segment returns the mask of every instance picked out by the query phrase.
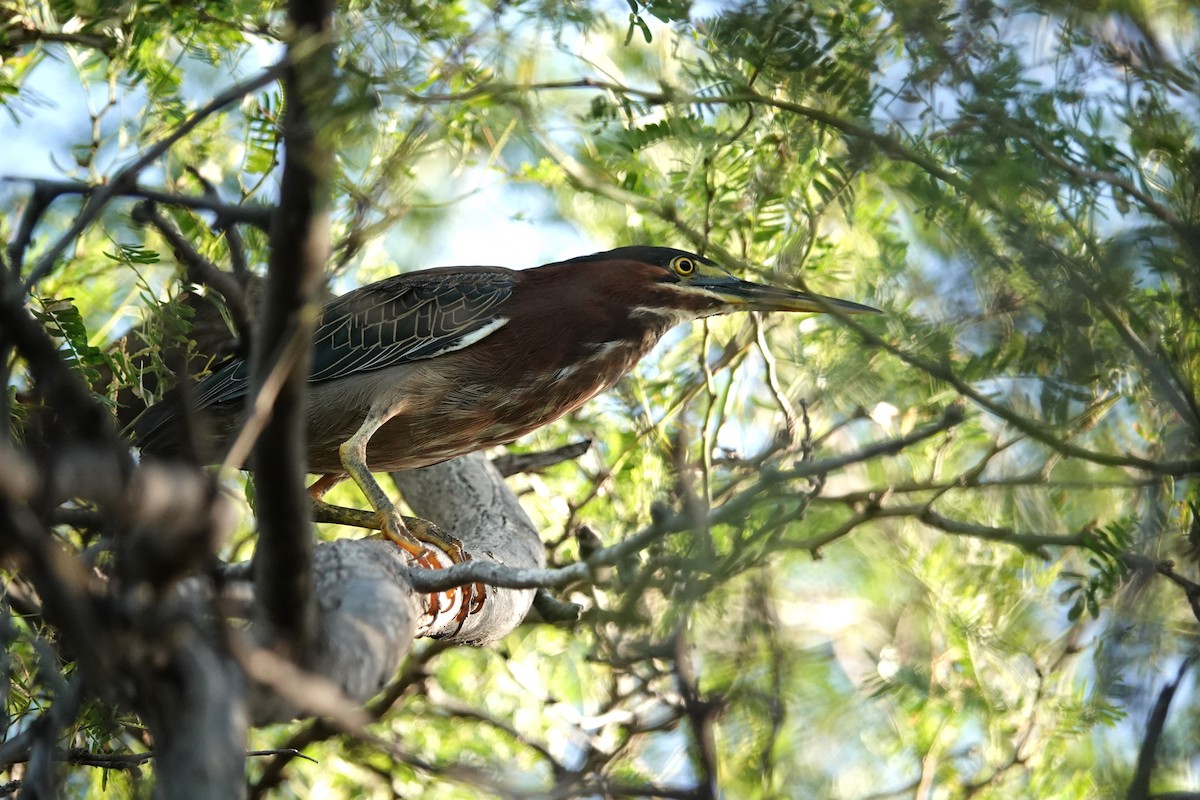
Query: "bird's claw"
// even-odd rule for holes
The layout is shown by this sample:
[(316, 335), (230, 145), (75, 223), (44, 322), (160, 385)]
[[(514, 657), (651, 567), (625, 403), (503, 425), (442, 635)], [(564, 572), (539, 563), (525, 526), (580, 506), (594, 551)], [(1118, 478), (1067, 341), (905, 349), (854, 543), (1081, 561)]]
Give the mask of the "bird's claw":
[[(430, 522), (410, 517), (406, 522), (398, 515), (380, 513), (380, 530), (383, 536), (411, 555), (418, 566), (427, 569), (441, 569), (441, 564), (424, 545), (431, 544), (444, 551), (454, 564), (465, 563), (472, 560), (460, 541)], [(457, 588), (461, 593), (461, 603), (455, 618), (457, 625), (454, 634), (459, 631), (469, 615), (482, 609), (487, 596), (484, 583), (478, 582)], [(434, 617), (453, 606), (455, 589), (442, 593), (431, 593), (428, 610), (429, 616)], [(449, 605), (442, 607), (442, 594)]]

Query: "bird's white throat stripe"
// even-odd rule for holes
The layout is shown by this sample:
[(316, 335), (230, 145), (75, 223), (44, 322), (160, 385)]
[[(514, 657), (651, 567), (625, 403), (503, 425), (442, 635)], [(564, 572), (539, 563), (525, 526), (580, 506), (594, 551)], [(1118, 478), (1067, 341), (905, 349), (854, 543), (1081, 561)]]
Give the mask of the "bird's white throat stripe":
[(579, 370), (580, 366), (579, 364), (574, 364), (558, 369), (553, 376), (553, 381), (560, 381), (570, 376)]
[(616, 349), (622, 347), (629, 345), (625, 340), (611, 340), (594, 344), (594, 357), (602, 357), (607, 355)]
[(592, 352), (578, 362), (561, 368), (555, 372), (554, 379), (556, 381), (567, 378), (583, 369), (592, 369), (595, 362), (604, 360), (614, 352), (623, 349), (629, 349), (629, 342), (622, 340), (613, 340), (591, 344)]
[(631, 317), (654, 317), (666, 320), (673, 326), (696, 318), (696, 314), (691, 311), (648, 306), (634, 306), (629, 313)]

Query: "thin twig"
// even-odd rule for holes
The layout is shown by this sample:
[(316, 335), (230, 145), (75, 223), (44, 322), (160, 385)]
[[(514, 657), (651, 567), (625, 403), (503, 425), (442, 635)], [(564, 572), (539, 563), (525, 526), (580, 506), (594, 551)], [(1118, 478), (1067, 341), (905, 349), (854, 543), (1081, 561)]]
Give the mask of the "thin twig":
[(184, 237), (175, 225), (165, 217), (150, 202), (142, 202), (135, 207), (133, 217), (135, 221), (148, 223), (154, 226), (171, 247), (176, 256), (186, 269), (189, 280), (195, 283), (213, 288), (222, 295), (240, 340), (245, 342), (251, 333), (250, 313), (246, 301), (244, 286), (230, 273), (224, 271), (199, 253), (191, 241)]
[[(224, 227), (234, 224), (248, 224), (264, 230), (269, 229), (272, 207), (260, 204), (230, 204), (213, 195), (195, 196), (146, 187), (136, 184), (114, 191), (113, 197), (138, 198), (166, 206), (186, 208), (193, 210), (212, 213), (216, 218), (218, 227)], [(33, 189), (34, 194), (42, 193), (48, 203), (63, 195), (77, 195), (88, 197), (106, 188), (112, 184), (96, 184), (76, 181), (33, 178), (16, 175), (0, 176), (0, 182), (29, 184)], [(19, 241), (22, 237), (14, 236), (13, 242)], [(23, 238), (28, 245), (28, 233)]]
[(587, 439), (544, 451), (529, 453), (507, 453), (492, 459), (492, 463), (504, 477), (527, 472), (537, 472), (567, 461), (577, 459), (589, 450), (592, 441)]
[(49, 247), (34, 266), (24, 283), (23, 290), (27, 293), (52, 271), (57, 260), (96, 218), (111, 199), (135, 188), (138, 175), (177, 142), (188, 134), (209, 117), (248, 94), (257, 90), (278, 79), (288, 64), (282, 60), (256, 76), (228, 87), (178, 125), (168, 134), (144, 150), (128, 164), (113, 175), (111, 181), (87, 195), (87, 201), (68, 228)]
[[(615, 564), (667, 535), (692, 529), (695, 521), (690, 514), (663, 513), (654, 516), (649, 526), (609, 547), (598, 550), (587, 559), (561, 568), (513, 568), (491, 562), (473, 561), (438, 570), (409, 569), (409, 578), (414, 588), (423, 592), (445, 591), (455, 587), (478, 581), (505, 588), (549, 588), (587, 579), (594, 570)], [(871, 445), (851, 453), (823, 460), (803, 462), (788, 470), (765, 470), (757, 481), (736, 497), (709, 511), (705, 523), (714, 526), (744, 518), (765, 493), (776, 486), (794, 480), (822, 474), (885, 455), (896, 454), (911, 445), (949, 429), (962, 421), (961, 410), (951, 406), (939, 421), (913, 431), (905, 436)]]
[(12, 27), (6, 32), (7, 44), (17, 46), (27, 43), (71, 45), (95, 49), (111, 57), (120, 44), (115, 38), (111, 37), (85, 33), (70, 33), (62, 31), (47, 31), (36, 27), (27, 21), (20, 25)]

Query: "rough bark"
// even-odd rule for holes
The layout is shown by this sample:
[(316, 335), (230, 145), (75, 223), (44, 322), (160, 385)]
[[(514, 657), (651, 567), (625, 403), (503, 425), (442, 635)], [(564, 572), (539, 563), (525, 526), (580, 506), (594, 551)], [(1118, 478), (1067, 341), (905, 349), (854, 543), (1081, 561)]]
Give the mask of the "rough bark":
[[(378, 540), (343, 540), (319, 545), (315, 550), (317, 610), (316, 638), (310, 651), (299, 655), (312, 674), (328, 681), (345, 703), (357, 706), (381, 690), (396, 671), (413, 643), (423, 611), (423, 597), (413, 591), (406, 578), (407, 557), (391, 543)], [(328, 698), (314, 698), (311, 692), (298, 692), (284, 682), (289, 676), (277, 672), (268, 680), (254, 683), (250, 697), (251, 718), (256, 726), (325, 712)]]
[[(423, 469), (393, 473), (393, 478), (416, 515), (434, 522), (462, 541), (473, 560), (486, 560), (513, 567), (532, 568), (545, 566), (545, 550), (537, 530), (496, 468), (478, 453)], [(430, 635), (448, 636), (451, 640), (478, 645), (494, 642), (510, 632), (526, 617), (536, 592), (531, 589), (502, 589), (487, 587), (487, 600), (482, 609), (467, 619), (459, 632), (440, 618)]]
[(244, 679), (236, 664), (213, 640), (210, 626), (192, 614), (191, 619), (173, 632), (175, 644), (170, 653), (170, 659), (154, 679), (140, 682), (147, 692), (139, 706), (154, 736), (156, 782), (153, 797), (194, 800), (229, 800), (245, 795), (244, 764), (248, 722), (244, 691)]
[[(340, 541), (317, 546), (315, 553), (318, 608), (317, 637), (311, 650), (302, 659), (313, 673), (333, 684), (349, 702), (361, 703), (379, 691), (394, 674), (417, 636), (438, 636), (462, 643), (479, 645), (494, 642), (511, 632), (527, 616), (535, 591), (489, 588), (483, 607), (465, 621), (460, 630), (455, 619), (457, 600), (432, 619), (427, 613), (426, 595), (411, 587), (407, 557), (392, 544), (376, 539)], [(394, 476), (416, 512), (459, 538), (472, 558), (524, 568), (545, 566), (544, 548), (533, 525), (497, 471), (478, 453), (443, 464)], [(320, 710), (306, 705), (283, 685), (258, 685), (251, 697), (251, 713), (256, 725), (310, 715)], [(228, 587), (237, 592), (237, 580)]]

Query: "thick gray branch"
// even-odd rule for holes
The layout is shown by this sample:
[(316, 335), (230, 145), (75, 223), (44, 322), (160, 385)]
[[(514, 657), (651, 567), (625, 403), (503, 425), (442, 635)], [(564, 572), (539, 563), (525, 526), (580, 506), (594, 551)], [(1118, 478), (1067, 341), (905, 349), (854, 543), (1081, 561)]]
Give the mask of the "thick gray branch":
[[(377, 539), (339, 541), (318, 546), (314, 553), (317, 607), (316, 639), (310, 651), (297, 654), (310, 673), (300, 681), (281, 667), (251, 670), (258, 679), (250, 698), (251, 718), (256, 725), (314, 714), (345, 714), (377, 693), (395, 673), (417, 635), (435, 636), (466, 644), (486, 644), (504, 637), (525, 619), (533, 599), (534, 591), (488, 587), (485, 605), (459, 626), (455, 619), (458, 599), (431, 619), (425, 592), (413, 586), (413, 577), (428, 571), (409, 568), (407, 556), (391, 543)], [(497, 471), (479, 453), (439, 465), (394, 476), (417, 514), (436, 523), (461, 540), (474, 563), (504, 569), (536, 569), (545, 565), (545, 552), (536, 530)], [(230, 568), (224, 593), (227, 615), (247, 616), (255, 602), (247, 564)]]
[[(495, 565), (510, 569), (538, 569), (546, 564), (545, 550), (535, 527), (497, 470), (480, 454), (473, 454), (428, 468), (393, 474), (393, 478), (417, 516), (430, 520), (463, 542), (474, 563)], [(481, 610), (469, 618), (453, 639), (472, 644), (490, 643), (504, 637), (524, 619), (533, 601), (534, 591), (489, 586), (487, 600)]]
[[(342, 540), (318, 546), (314, 551), (317, 609), (316, 637), (311, 652), (300, 654), (299, 661), (306, 664), (310, 674), (298, 682), (289, 670), (276, 668), (260, 671), (250, 693), (250, 716), (255, 725), (259, 725), (319, 714), (344, 717), (383, 688), (410, 649), (424, 614), (424, 595), (418, 594), (407, 581), (406, 556), (391, 543), (379, 540)], [(232, 592), (252, 591), (252, 584), (235, 582), (229, 588)]]
[(174, 626), (170, 659), (165, 668), (149, 669), (140, 684), (142, 692), (137, 706), (154, 734), (156, 785), (153, 793), (156, 798), (187, 798), (191, 800), (222, 800), (242, 796), (244, 792), (244, 752), (247, 730), (243, 678), (234, 664), (201, 633), (210, 627), (193, 618), (191, 623)]

